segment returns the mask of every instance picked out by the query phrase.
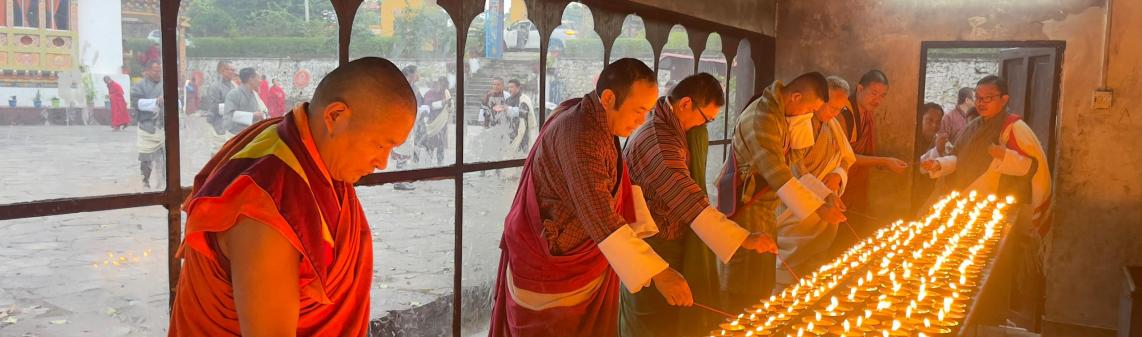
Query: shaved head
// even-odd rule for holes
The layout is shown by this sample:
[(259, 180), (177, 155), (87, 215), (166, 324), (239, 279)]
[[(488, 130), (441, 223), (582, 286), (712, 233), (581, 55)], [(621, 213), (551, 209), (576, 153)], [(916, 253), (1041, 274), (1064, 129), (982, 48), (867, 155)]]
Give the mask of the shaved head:
[(401, 70), (388, 60), (374, 57), (367, 57), (352, 61), (333, 70), (320, 81), (306, 110), (311, 134), (320, 155), (333, 179), (353, 183), (375, 170), (385, 168), (391, 150), (404, 143), (416, 117), (416, 104), (413, 90)]
[(319, 83), (312, 97), (310, 105), (310, 115), (318, 113), (331, 103), (341, 102), (355, 109), (376, 110), (367, 112), (382, 115), (389, 113), (402, 113), (414, 115), (416, 109), (375, 109), (379, 105), (415, 106), (415, 96), (404, 74), (391, 62), (385, 59), (376, 57), (363, 57), (338, 67), (324, 77)]

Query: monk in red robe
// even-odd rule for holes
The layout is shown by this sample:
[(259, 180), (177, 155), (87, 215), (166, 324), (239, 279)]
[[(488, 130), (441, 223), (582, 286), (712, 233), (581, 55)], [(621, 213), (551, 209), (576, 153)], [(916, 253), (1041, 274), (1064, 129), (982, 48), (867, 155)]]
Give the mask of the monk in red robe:
[(637, 292), (652, 283), (671, 305), (690, 306), (693, 302), (691, 292), (684, 279), (641, 238), (656, 230), (638, 186), (632, 186), (625, 163), (621, 160), (618, 137), (628, 136), (643, 122), (648, 111), (653, 108), (658, 91), (654, 73), (640, 61), (624, 57), (603, 68), (594, 92), (562, 103), (551, 115), (525, 163), (515, 199), (507, 217), (500, 247), (502, 251), (495, 290), (490, 336), (615, 336), (617, 328), (620, 281), (630, 292)]
[[(874, 231), (875, 227), (888, 222), (869, 217), (881, 216), (872, 207), (870, 189), (871, 169), (876, 168), (902, 175), (908, 167), (907, 163), (899, 159), (880, 155), (877, 144), (875, 112), (887, 96), (889, 88), (889, 80), (883, 71), (873, 69), (862, 75), (850, 99), (852, 109), (845, 108), (837, 118), (844, 129), (856, 158), (848, 173), (848, 183), (842, 200), (851, 214), (858, 215), (850, 218), (849, 224), (853, 230), (863, 236)], [(834, 252), (840, 252), (856, 243), (860, 238), (849, 235), (839, 235), (830, 249)]]
[(273, 79), (269, 92), (269, 101), (264, 102), (268, 105), (268, 111), (271, 117), (278, 117), (285, 113), (286, 109), (286, 95), (282, 87), (277, 79)]
[(188, 215), (184, 242), (178, 253), (183, 260), (171, 317), (168, 336), (367, 336), (373, 263), (371, 233), (352, 185), (361, 177), (386, 166), (390, 150), (404, 142), (416, 119), (412, 90), (394, 64), (381, 58), (362, 58), (341, 66), (331, 72), (318, 85), (310, 103), (301, 104), (288, 114), (256, 123), (230, 140), (196, 176), (193, 189), (183, 208)]
[(123, 130), (131, 121), (130, 113), (128, 112), (125, 97), (125, 92), (121, 85), (120, 85), (108, 76), (104, 76), (103, 80), (107, 86), (110, 103), (111, 117), (111, 126), (114, 131)]

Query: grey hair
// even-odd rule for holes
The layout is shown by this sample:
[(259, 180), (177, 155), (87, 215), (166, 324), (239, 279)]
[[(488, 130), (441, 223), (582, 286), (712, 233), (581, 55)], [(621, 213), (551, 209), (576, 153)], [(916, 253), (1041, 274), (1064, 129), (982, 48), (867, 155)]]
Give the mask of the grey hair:
[(844, 79), (838, 76), (827, 76), (826, 80), (828, 84), (829, 90), (843, 90), (846, 94), (851, 93), (851, 88), (848, 82)]

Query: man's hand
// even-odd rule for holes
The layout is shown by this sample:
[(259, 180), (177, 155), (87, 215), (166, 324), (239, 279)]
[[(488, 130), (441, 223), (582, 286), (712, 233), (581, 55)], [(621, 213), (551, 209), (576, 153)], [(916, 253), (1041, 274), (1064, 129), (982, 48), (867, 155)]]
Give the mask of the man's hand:
[(668, 268), (652, 278), (655, 287), (663, 296), (669, 305), (688, 307), (693, 305), (693, 297), (690, 288), (682, 275), (672, 268)]
[(925, 170), (931, 172), (936, 172), (940, 170), (941, 166), (939, 162), (935, 160), (929, 159), (921, 162), (921, 167)]
[(816, 214), (823, 220), (829, 223), (829, 224), (836, 225), (847, 220), (847, 219), (839, 208), (828, 202), (821, 206), (816, 210)]
[(777, 254), (777, 247), (775, 242), (772, 237), (764, 233), (751, 233), (741, 244), (741, 248), (754, 251), (760, 254), (769, 253)]
[(828, 173), (822, 181), (826, 186), (835, 193), (839, 193), (842, 181), (840, 175), (836, 173)]
[(994, 158), (998, 160), (1003, 160), (1006, 154), (1006, 147), (1002, 146), (1003, 145), (991, 144), (988, 149), (989, 154)]
[(879, 167), (890, 171), (899, 174), (904, 172), (908, 167), (907, 163), (899, 159), (890, 157), (883, 157), (880, 163)]
[(949, 141), (948, 135), (942, 133), (938, 133), (935, 139), (934, 145), (936, 149), (938, 154), (943, 155), (945, 151), (946, 145)]
[(831, 194), (826, 199), (826, 203), (832, 205), (838, 209), (842, 213), (847, 211), (847, 207), (842, 200), (842, 199), (835, 194)]
[(156, 101), (157, 107), (160, 109), (162, 109), (164, 104), (164, 98), (163, 96), (159, 96)]

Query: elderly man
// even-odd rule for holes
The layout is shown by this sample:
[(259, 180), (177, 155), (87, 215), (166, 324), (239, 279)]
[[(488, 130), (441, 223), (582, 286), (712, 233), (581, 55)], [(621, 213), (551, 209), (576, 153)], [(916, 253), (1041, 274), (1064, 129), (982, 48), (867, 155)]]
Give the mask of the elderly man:
[(169, 336), (367, 336), (369, 324), (370, 293), (373, 272), (372, 237), (353, 184), (364, 175), (385, 167), (391, 149), (402, 144), (413, 126), (416, 111), (413, 94), (397, 67), (385, 59), (364, 57), (334, 69), (318, 84), (310, 103), (300, 105), (282, 117), (256, 123), (232, 139), (196, 176), (191, 195), (183, 207), (187, 214), (186, 236), (179, 251), (183, 261), (170, 321)]
[[(761, 253), (774, 253), (776, 247), (772, 238), (764, 233), (750, 233), (711, 206), (706, 193), (691, 175), (688, 163), (691, 153), (688, 149), (687, 132), (712, 122), (726, 102), (719, 81), (707, 72), (686, 77), (666, 95), (658, 100), (651, 117), (628, 142), (622, 156), (629, 165), (632, 183), (643, 187), (651, 215), (659, 230), (657, 235), (646, 240), (653, 250), (683, 274), (691, 288), (696, 302), (721, 307), (721, 293), (717, 275), (716, 260), (727, 262), (741, 247)], [(623, 290), (620, 317), (620, 336), (698, 336), (722, 319), (699, 310), (685, 310), (669, 306), (660, 295), (646, 292), (633, 293)], [(690, 237), (698, 237), (703, 243), (699, 250), (688, 250)], [(703, 259), (706, 263), (687, 264), (687, 262)]]
[(137, 125), (136, 142), (143, 186), (150, 189), (150, 178), (153, 172), (158, 172), (160, 177), (156, 187), (162, 187), (161, 178), (165, 169), (165, 136), (162, 131), (163, 125), (163, 109), (164, 103), (162, 83), (162, 70), (161, 63), (157, 61), (147, 62), (143, 72), (143, 79), (133, 86), (130, 93), (131, 99), (135, 106)]
[[(848, 98), (850, 87), (847, 81), (837, 76), (831, 76), (827, 79), (829, 90), (829, 101), (814, 113), (811, 122), (814, 142), (811, 147), (792, 151), (791, 157), (798, 159), (789, 165), (793, 175), (802, 178), (809, 176), (815, 177), (829, 188), (823, 198), (829, 195), (836, 197), (843, 195), (847, 181), (848, 170), (856, 159), (843, 130), (835, 117), (844, 109), (850, 106)], [(795, 216), (786, 204), (778, 208), (777, 242), (779, 249), (779, 257), (786, 265), (776, 267), (777, 291), (796, 281), (796, 277), (810, 272), (827, 259), (827, 251), (835, 237), (838, 229), (837, 224), (826, 221), (815, 215), (803, 219)]]
[(260, 76), (254, 68), (247, 67), (239, 70), (239, 77), (241, 84), (226, 94), (223, 115), (228, 121), (229, 129), (231, 133), (237, 134), (255, 122), (265, 119), (268, 115), (268, 107), (258, 93), (258, 87), (262, 81)]
[(111, 113), (111, 126), (113, 131), (122, 131), (131, 121), (131, 117), (128, 111), (123, 88), (109, 76), (104, 76), (103, 80), (107, 87)]
[(620, 281), (629, 291), (636, 292), (652, 283), (671, 305), (692, 305), (690, 291), (684, 279), (641, 238), (652, 233), (653, 221), (638, 189), (631, 184), (626, 166), (621, 157), (618, 137), (626, 137), (645, 121), (645, 115), (653, 106), (658, 92), (654, 72), (638, 60), (625, 58), (606, 65), (593, 92), (563, 103), (553, 112), (525, 163), (516, 197), (505, 221), (504, 234), (500, 244), (502, 251), (495, 291), (490, 336), (614, 336), (617, 332), (619, 291)]
[[(807, 149), (814, 144), (811, 118), (829, 99), (826, 78), (819, 73), (811, 72), (799, 76), (787, 85), (778, 80), (746, 107), (741, 114), (732, 141), (732, 150), (725, 164), (718, 183), (719, 209), (750, 231), (759, 231), (774, 236), (776, 232), (777, 208), (783, 202), (799, 220), (815, 215), (832, 225), (846, 220), (833, 196), (819, 197), (828, 194), (828, 187), (808, 175), (799, 178), (793, 175), (791, 168), (790, 151)], [(774, 255), (740, 254), (733, 257), (726, 266), (727, 289), (730, 311), (737, 311), (770, 294), (774, 286), (776, 262)]]

